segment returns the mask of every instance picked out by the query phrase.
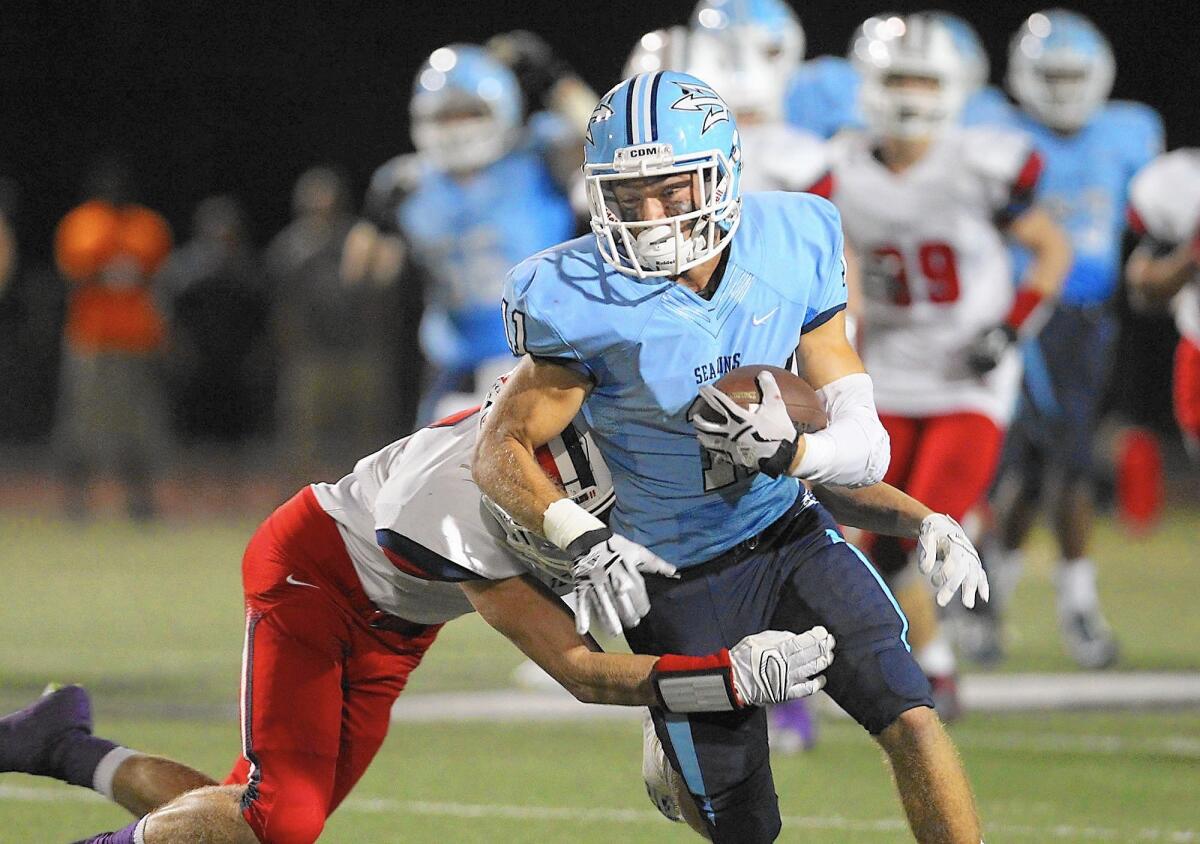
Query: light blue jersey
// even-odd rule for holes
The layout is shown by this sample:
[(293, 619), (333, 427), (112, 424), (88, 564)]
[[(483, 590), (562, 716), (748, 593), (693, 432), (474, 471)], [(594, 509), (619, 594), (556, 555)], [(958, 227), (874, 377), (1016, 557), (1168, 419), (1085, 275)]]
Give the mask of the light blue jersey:
[(534, 115), (525, 144), (462, 182), (425, 164), (421, 166), (414, 188), (396, 209), (397, 223), (419, 262), (431, 275), (427, 298), (429, 318), (422, 331), (425, 350), (444, 369), (468, 372), (484, 360), (508, 354), (502, 322), (496, 317), (495, 304), (500, 295), (508, 269), (528, 255), (571, 236), (575, 219), (562, 189), (555, 182), (545, 161), (545, 150), (564, 134), (557, 120)]
[(583, 413), (612, 473), (617, 500), (611, 528), (681, 567), (697, 566), (764, 529), (782, 515), (797, 498), (799, 481), (743, 472), (726, 463), (713, 464), (703, 455), (686, 414), (701, 384), (710, 383), (741, 364), (787, 365), (802, 332), (818, 327), (846, 306), (841, 220), (833, 204), (810, 194), (771, 192), (744, 196), (741, 222), (732, 239), (722, 281), (710, 302), (668, 278), (639, 279), (617, 272), (602, 260), (593, 235), (575, 239), (529, 258), (510, 272), (504, 298), (504, 315), (514, 353), (559, 360), (588, 375), (594, 383)]
[[(1036, 203), (1047, 209), (1067, 232), (1074, 251), (1074, 261), (1061, 294), (1062, 303), (1084, 306), (1105, 302), (1115, 291), (1120, 275), (1120, 252), (1125, 223), (1129, 182), (1133, 175), (1163, 149), (1163, 122), (1152, 108), (1134, 102), (1109, 102), (1081, 130), (1069, 135), (1052, 130), (1022, 110), (1013, 108), (1004, 123), (1031, 135), (1045, 166), (1036, 193)], [(1026, 251), (1015, 250), (1015, 278), (1020, 278), (1030, 260)]]
[(865, 122), (859, 103), (860, 75), (849, 60), (835, 56), (822, 56), (803, 63), (794, 74), (785, 96), (785, 116), (788, 123), (827, 139), (843, 129), (860, 129), (865, 127)]

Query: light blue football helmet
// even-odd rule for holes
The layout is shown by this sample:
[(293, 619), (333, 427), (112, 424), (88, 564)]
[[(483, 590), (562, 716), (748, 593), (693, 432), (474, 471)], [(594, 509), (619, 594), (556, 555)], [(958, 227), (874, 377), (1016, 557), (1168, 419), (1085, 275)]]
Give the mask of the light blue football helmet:
[(1007, 81), (1009, 89), (1027, 112), (1050, 127), (1062, 131), (1071, 132), (1081, 128), (1106, 101), (1111, 91), (1115, 76), (1115, 62), (1109, 41), (1087, 18), (1075, 12), (1055, 9), (1032, 14), (1014, 36), (1010, 45)]
[(936, 11), (931, 13), (932, 18), (939, 21), (949, 30), (962, 57), (966, 74), (965, 86), (968, 96), (987, 85), (990, 75), (990, 63), (987, 53), (975, 28), (962, 17), (950, 12)]
[(471, 172), (487, 166), (505, 155), (518, 142), (523, 106), (519, 85), (511, 71), (479, 46), (467, 44), (453, 44), (435, 50), (417, 72), (410, 108), (412, 138), (418, 152), (436, 168), (453, 173)]
[(781, 0), (701, 0), (695, 8), (690, 27), (691, 38), (689, 61), (684, 69), (711, 82), (738, 114), (755, 114), (769, 120), (781, 120), (786, 85), (804, 57), (805, 37), (801, 23), (791, 8)]
[[(640, 277), (675, 276), (707, 260), (727, 246), (740, 220), (741, 149), (735, 118), (728, 105), (713, 88), (696, 77), (676, 71), (662, 71), (632, 76), (609, 91), (594, 109), (586, 127), (584, 177), (592, 228), (605, 261), (622, 273)], [(669, 176), (682, 173), (697, 175), (698, 200), (687, 212), (655, 220), (623, 219), (612, 187), (621, 181)]]

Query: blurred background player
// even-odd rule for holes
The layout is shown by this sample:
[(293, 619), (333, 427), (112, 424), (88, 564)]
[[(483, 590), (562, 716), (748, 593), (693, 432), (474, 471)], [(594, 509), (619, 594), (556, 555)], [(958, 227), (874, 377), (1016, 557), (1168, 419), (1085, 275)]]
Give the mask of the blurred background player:
[(1177, 423), (1192, 457), (1200, 461), (1200, 148), (1184, 148), (1159, 156), (1137, 174), (1130, 184), (1129, 227), (1141, 240), (1126, 264), (1126, 277), (1136, 297), (1142, 301), (1159, 306), (1170, 304), (1180, 336), (1174, 363), (1174, 404)]
[(182, 443), (217, 444), (229, 455), (255, 435), (264, 435), (273, 405), (269, 318), (271, 295), (265, 269), (249, 237), (242, 207), (232, 196), (220, 195), (203, 198), (193, 213), (191, 238), (173, 252), (159, 277), (159, 298), (167, 310), (171, 336), (169, 396), (174, 428)]
[[(1128, 185), (1134, 173), (1162, 150), (1163, 130), (1158, 114), (1140, 103), (1107, 101), (1116, 73), (1109, 41), (1084, 17), (1070, 11), (1054, 10), (1032, 14), (1011, 40), (1007, 72), (1008, 87), (1022, 108), (1011, 110), (1005, 124), (1031, 135), (1045, 166), (1034, 200), (1065, 228), (1075, 256), (1056, 308), (1035, 342), (1025, 344), (1025, 373), (1019, 408), (1005, 446), (1000, 480), (992, 500), (997, 525), (995, 538), (985, 546), (985, 556), (996, 573), (998, 602), (984, 619), (977, 654), (990, 661), (999, 658), (1002, 644), (994, 620), (1012, 589), (1023, 563), (1022, 549), (1042, 502), (1048, 480), (1057, 484), (1048, 513), (1060, 556), (1055, 577), (1059, 626), (1069, 655), (1083, 668), (1111, 666), (1117, 656), (1117, 641), (1101, 610), (1095, 567), (1088, 553), (1094, 518), (1093, 439), (1118, 332), (1111, 301), (1118, 284)], [(1018, 252), (1016, 268), (1020, 274), (1029, 258)]]
[(368, 194), (364, 220), (349, 233), (343, 269), (349, 279), (373, 273), (382, 278), (406, 265), (409, 280), (422, 278), (424, 309), (420, 330), (420, 345), (428, 367), (418, 416), (423, 422), (479, 401), (475, 391), (485, 389), (494, 376), (512, 366), (501, 323), (494, 310), (508, 268), (526, 256), (573, 234), (575, 221), (566, 196), (580, 160), (579, 147), (583, 123), (572, 127), (554, 113), (539, 110), (524, 123), (524, 99), (514, 73), (489, 53), (476, 45), (456, 44), (435, 50), (417, 74), (410, 106), (412, 137), (417, 153), (393, 158), (375, 173)]
[[(859, 92), (864, 72), (881, 57), (885, 48), (879, 43), (886, 39), (898, 15), (880, 12), (860, 24), (851, 40), (846, 56), (821, 56), (801, 63), (790, 79), (786, 95), (786, 116), (789, 123), (828, 139), (843, 129), (863, 129), (866, 125)], [(964, 65), (963, 80), (965, 96), (960, 118), (965, 122), (983, 122), (1008, 109), (1007, 100), (999, 89), (989, 84), (990, 62), (977, 32), (966, 20), (950, 12), (935, 11), (927, 13), (945, 26), (959, 50)]]
[(278, 413), (279, 439), (295, 480), (326, 476), (388, 438), (397, 420), (388, 389), (402, 381), (393, 375), (396, 357), (394, 321), (406, 316), (393, 284), (393, 271), (351, 280), (341, 276), (343, 245), (356, 220), (350, 210), (348, 189), (342, 172), (327, 166), (314, 166), (301, 173), (292, 190), (292, 221), (271, 240), (264, 255), (274, 291), (274, 343), (280, 356)]
[[(864, 362), (874, 378), (876, 403), (891, 440), (891, 462), (885, 479), (937, 510), (959, 520), (985, 495), (999, 461), (1003, 438), (1020, 382), (1020, 359), (1014, 344), (1019, 335), (1036, 331), (1043, 302), (1055, 297), (1071, 260), (1065, 235), (1045, 213), (1031, 206), (1041, 162), (1025, 136), (1009, 131), (955, 126), (970, 83), (969, 68), (948, 27), (933, 15), (892, 16), (878, 30), (869, 61), (864, 63), (861, 102), (869, 131), (842, 133), (830, 143), (834, 201), (841, 212), (846, 235), (862, 259), (865, 321), (859, 340)], [(940, 632), (930, 590), (907, 565), (915, 543), (878, 538), (868, 543), (875, 564), (889, 579), (911, 624), (910, 640), (919, 663), (931, 680), (940, 714), (952, 719), (958, 711), (953, 650)], [(1034, 257), (1017, 292), (1004, 240), (1007, 235), (1029, 248)]]
[(55, 257), (60, 272), (73, 283), (68, 302), (55, 436), (63, 473), (68, 514), (79, 518), (86, 513), (90, 481), (98, 468), (115, 470), (125, 486), (130, 516), (144, 521), (156, 514), (154, 484), (167, 443), (159, 365), (166, 338), (165, 320), (154, 298), (153, 279), (172, 249), (172, 232), (161, 215), (130, 200), (127, 174), (117, 162), (104, 162), (89, 176), (88, 199), (61, 219), (55, 234)]

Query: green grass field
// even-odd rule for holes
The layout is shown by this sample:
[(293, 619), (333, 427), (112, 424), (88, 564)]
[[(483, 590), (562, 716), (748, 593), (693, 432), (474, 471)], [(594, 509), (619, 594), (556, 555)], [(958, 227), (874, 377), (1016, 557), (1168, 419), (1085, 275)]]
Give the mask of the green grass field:
[[(219, 777), (230, 767), (239, 747), (234, 713), (242, 624), (238, 566), (254, 522), (190, 524), (140, 528), (116, 521), (77, 527), (55, 521), (0, 518), (0, 563), (7, 599), (0, 615), (0, 710), (22, 706), (49, 680), (82, 682), (94, 692), (99, 732), (136, 747), (176, 757)], [(323, 839), (332, 842), (689, 841), (684, 831), (659, 819), (645, 798), (640, 780), (640, 734), (636, 721), (572, 724), (398, 724), (361, 786), (332, 820)], [(1183, 712), (971, 715), (953, 729), (973, 778), (988, 827), (988, 841), (1200, 841), (1200, 710)], [(1096, 553), (1109, 614), (1123, 640), (1123, 669), (1192, 670), (1200, 665), (1200, 617), (1193, 608), (1200, 589), (1200, 516), (1175, 512), (1155, 535), (1135, 543), (1106, 525), (1096, 540)], [(879, 752), (853, 724), (829, 720), (815, 753), (776, 760), (787, 841), (880, 842), (908, 840)], [(20, 775), (0, 775), (0, 842), (61, 842), (125, 824), (123, 813), (83, 791)], [(449, 624), (405, 694), (505, 687), (521, 656), (475, 618)], [(1011, 660), (1004, 670), (1070, 670), (1054, 629), (1047, 545), (1039, 544), (1017, 602)]]

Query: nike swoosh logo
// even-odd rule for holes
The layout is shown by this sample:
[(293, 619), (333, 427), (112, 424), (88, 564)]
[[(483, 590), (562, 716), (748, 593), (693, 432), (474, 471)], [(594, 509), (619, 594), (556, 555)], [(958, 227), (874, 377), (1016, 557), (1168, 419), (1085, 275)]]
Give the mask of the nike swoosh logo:
[(779, 310), (778, 306), (762, 316), (754, 316), (752, 319), (752, 325), (757, 326), (763, 324), (772, 318), (775, 313)]
[(292, 585), (302, 586), (312, 588), (319, 588), (316, 585), (298, 580), (294, 578), (294, 575), (290, 574), (285, 578), (286, 582)]

